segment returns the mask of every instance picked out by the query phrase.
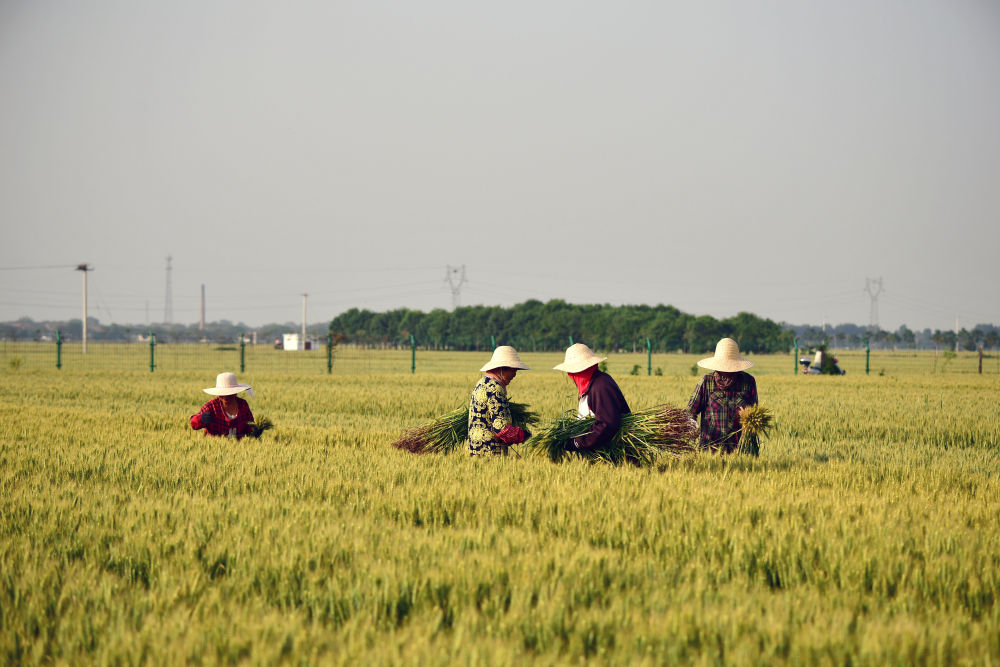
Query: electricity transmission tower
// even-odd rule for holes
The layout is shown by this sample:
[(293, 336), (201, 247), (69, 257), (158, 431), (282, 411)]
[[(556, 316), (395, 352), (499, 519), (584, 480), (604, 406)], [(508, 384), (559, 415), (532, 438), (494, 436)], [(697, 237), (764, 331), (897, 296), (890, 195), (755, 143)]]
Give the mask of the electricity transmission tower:
[(449, 265), (446, 268), (446, 276), (445, 281), (448, 283), (452, 293), (452, 304), (453, 310), (460, 305), (460, 295), (461, 287), (467, 282), (466, 277), (466, 269), (465, 265), (458, 267), (453, 267)]
[(869, 294), (871, 301), (869, 331), (871, 335), (877, 334), (879, 330), (878, 303), (878, 297), (882, 291), (883, 287), (883, 280), (880, 276), (878, 279), (866, 278), (866, 284), (865, 291)]
[(169, 325), (172, 321), (172, 269), (171, 265), (172, 257), (167, 255), (166, 260), (166, 285), (164, 311), (164, 323)]

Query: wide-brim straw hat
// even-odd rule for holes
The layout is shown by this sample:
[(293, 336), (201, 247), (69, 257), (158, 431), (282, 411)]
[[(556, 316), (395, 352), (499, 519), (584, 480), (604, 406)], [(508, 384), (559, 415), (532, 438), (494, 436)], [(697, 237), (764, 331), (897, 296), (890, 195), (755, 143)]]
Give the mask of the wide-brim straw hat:
[(723, 338), (717, 344), (714, 356), (698, 361), (698, 366), (712, 370), (724, 372), (736, 372), (743, 371), (753, 366), (754, 362), (740, 355), (738, 343), (730, 338)]
[(498, 346), (494, 351), (491, 360), (480, 369), (482, 371), (488, 371), (503, 367), (519, 370), (530, 370), (530, 367), (521, 361), (516, 350), (511, 346)]
[(570, 373), (580, 372), (607, 359), (607, 357), (599, 357), (586, 345), (582, 343), (577, 343), (566, 349), (564, 362), (554, 367), (553, 370), (564, 371)]
[(218, 396), (223, 396), (234, 395), (244, 391), (248, 391), (250, 396), (253, 397), (253, 391), (251, 385), (242, 384), (238, 383), (236, 375), (230, 372), (224, 372), (217, 375), (216, 386), (204, 389), (203, 391), (208, 394)]

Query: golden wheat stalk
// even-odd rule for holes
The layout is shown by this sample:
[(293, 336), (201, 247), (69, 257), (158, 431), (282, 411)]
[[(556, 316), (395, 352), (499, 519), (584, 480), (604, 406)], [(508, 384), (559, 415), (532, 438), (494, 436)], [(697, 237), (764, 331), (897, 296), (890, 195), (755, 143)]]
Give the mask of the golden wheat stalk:
[(250, 435), (255, 438), (260, 438), (264, 431), (274, 428), (273, 422), (265, 416), (256, 415), (254, 421), (249, 424), (251, 431)]
[(759, 456), (761, 440), (765, 439), (773, 425), (773, 411), (762, 405), (758, 404), (741, 408), (739, 412), (740, 424), (740, 437), (737, 452), (741, 454), (748, 454), (754, 456)]

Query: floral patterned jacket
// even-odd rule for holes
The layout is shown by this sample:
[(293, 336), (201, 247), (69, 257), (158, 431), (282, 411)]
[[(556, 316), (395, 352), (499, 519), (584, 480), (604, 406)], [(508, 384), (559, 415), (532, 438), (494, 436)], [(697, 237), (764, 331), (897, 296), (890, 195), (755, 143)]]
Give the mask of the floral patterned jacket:
[(470, 456), (497, 455), (506, 455), (508, 445), (524, 441), (525, 432), (512, 424), (507, 394), (504, 385), (490, 376), (484, 376), (477, 384), (472, 393), (469, 407), (468, 430), (468, 442), (467, 446)]

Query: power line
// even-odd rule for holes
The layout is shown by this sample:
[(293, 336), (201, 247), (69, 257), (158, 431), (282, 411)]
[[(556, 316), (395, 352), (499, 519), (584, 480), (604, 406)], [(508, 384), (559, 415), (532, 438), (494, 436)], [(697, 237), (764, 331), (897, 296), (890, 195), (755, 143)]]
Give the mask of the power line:
[(76, 269), (76, 265), (38, 265), (34, 266), (22, 266), (0, 267), (0, 270), (34, 270), (57, 269)]
[(416, 266), (407, 267), (403, 266), (356, 268), (307, 267), (303, 266), (296, 266), (284, 267), (275, 265), (273, 266), (265, 266), (255, 267), (255, 272), (259, 273), (264, 272), (272, 272), (291, 273), (295, 272), (324, 273), (348, 273), (352, 274), (363, 273), (395, 273), (404, 272), (425, 271), (440, 267)]
[(107, 301), (104, 297), (102, 292), (98, 284), (94, 283), (91, 288), (95, 293), (94, 301), (96, 306), (95, 310), (103, 310), (107, 315), (109, 322), (114, 322), (115, 320)]

